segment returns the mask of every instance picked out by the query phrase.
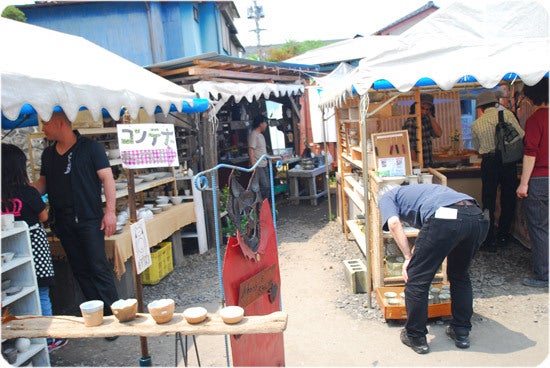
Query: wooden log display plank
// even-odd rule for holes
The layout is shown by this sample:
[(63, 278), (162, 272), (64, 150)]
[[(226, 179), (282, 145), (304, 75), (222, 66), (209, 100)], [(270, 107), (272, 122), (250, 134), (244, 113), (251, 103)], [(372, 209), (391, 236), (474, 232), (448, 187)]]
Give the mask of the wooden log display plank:
[(22, 337), (31, 338), (94, 338), (114, 336), (133, 336), (156, 337), (172, 335), (178, 332), (185, 335), (232, 335), (282, 333), (286, 328), (288, 316), (286, 312), (278, 311), (267, 315), (259, 316), (246, 316), (238, 324), (226, 324), (218, 314), (208, 313), (206, 320), (197, 324), (189, 324), (185, 319), (182, 313), (175, 313), (171, 321), (164, 324), (157, 324), (148, 313), (138, 313), (135, 320), (121, 323), (113, 316), (105, 316), (102, 325), (94, 327), (86, 327), (82, 317), (66, 316), (21, 316), (2, 324), (1, 334), (3, 339), (10, 339)]

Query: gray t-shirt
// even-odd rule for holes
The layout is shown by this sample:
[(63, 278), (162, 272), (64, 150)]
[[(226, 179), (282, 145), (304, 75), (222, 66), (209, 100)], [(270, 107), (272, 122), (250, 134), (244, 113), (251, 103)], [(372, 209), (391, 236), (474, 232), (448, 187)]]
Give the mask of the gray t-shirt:
[[(248, 147), (254, 149), (254, 157), (256, 163), (262, 155), (267, 154), (265, 136), (254, 129), (248, 134)], [(267, 164), (267, 160), (263, 160), (259, 165), (259, 167), (265, 167)]]
[(397, 216), (403, 221), (408, 223), (415, 228), (421, 228), (424, 222), (435, 213), (438, 208), (448, 206), (458, 202), (466, 200), (474, 201), (476, 200), (466, 194), (458, 192), (446, 186), (435, 184), (419, 184), (413, 185), (401, 186), (390, 190), (381, 197), (378, 204), (382, 219), (383, 229), (388, 230), (387, 222), (390, 217)]

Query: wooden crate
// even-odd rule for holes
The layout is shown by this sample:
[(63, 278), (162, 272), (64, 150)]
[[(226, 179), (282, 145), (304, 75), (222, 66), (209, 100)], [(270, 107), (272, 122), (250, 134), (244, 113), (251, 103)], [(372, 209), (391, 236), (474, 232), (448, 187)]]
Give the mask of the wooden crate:
[[(407, 319), (406, 307), (405, 306), (404, 301), (398, 305), (386, 305), (385, 300), (384, 293), (390, 291), (397, 293), (397, 295), (405, 290), (403, 286), (388, 286), (386, 287), (380, 287), (376, 289), (376, 299), (385, 319), (399, 320), (403, 320)], [(451, 316), (451, 302), (432, 304), (428, 305), (428, 318), (431, 318), (447, 316)], [(442, 285), (448, 285), (448, 283), (442, 283), (440, 284), (433, 284), (433, 286), (441, 288)]]

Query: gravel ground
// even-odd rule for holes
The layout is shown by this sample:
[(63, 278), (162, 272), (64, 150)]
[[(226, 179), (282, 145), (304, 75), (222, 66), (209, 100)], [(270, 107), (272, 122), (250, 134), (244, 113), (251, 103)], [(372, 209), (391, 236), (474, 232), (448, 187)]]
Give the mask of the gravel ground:
[[(515, 241), (495, 254), (477, 253), (471, 271), (474, 290), (474, 316), (472, 320), (481, 353), (469, 356), (464, 365), (472, 366), (472, 358), (475, 365), (500, 366), (508, 353), (520, 350), (512, 359), (524, 359), (524, 364), (531, 365), (526, 359), (534, 361), (548, 354), (548, 350), (528, 350), (535, 341), (545, 342), (549, 337), (534, 326), (548, 323), (548, 290), (522, 287), (521, 280), (530, 273), (530, 251)], [(283, 200), (277, 202), (277, 229), (281, 270), (292, 268), (297, 246), (304, 250), (298, 253), (305, 259), (300, 260), (305, 273), (314, 271), (316, 265), (308, 266), (309, 259), (323, 265), (323, 276), (330, 275), (330, 285), (326, 285), (323, 295), (302, 295), (308, 299), (326, 300), (327, 306), (322, 310), (339, 309), (357, 325), (372, 327), (371, 333), (385, 332), (377, 338), (393, 341), (397, 335), (394, 331), (403, 321), (385, 321), (374, 297), (372, 303), (373, 308), (368, 308), (366, 294), (352, 294), (344, 276), (342, 261), (347, 259), (364, 258), (355, 241), (346, 241), (340, 224), (336, 221), (328, 222), (327, 200), (321, 200), (318, 207), (307, 204), (291, 205)], [(175, 299), (178, 313), (189, 306), (201, 305), (214, 312), (221, 303), (216, 249), (214, 247), (203, 254), (185, 255), (183, 262), (158, 284), (153, 286), (144, 286), (144, 304), (153, 300), (167, 297)], [(67, 346), (49, 355), (53, 366), (135, 366), (139, 355), (137, 337), (122, 337), (114, 342), (107, 342), (102, 339), (72, 339)], [(173, 364), (174, 337), (149, 338), (149, 346), (155, 361), (154, 366), (168, 366)], [(218, 352), (207, 351), (208, 340), (201, 340), (201, 362), (203, 366), (218, 366), (226, 364)], [(426, 361), (413, 357), (398, 357), (388, 353), (390, 357), (380, 356), (387, 366), (400, 366), (427, 365)], [(289, 349), (288, 355), (294, 358), (293, 362), (300, 362), (301, 356), (291, 349), (300, 332), (294, 328), (285, 334)], [(434, 352), (432, 365), (443, 365), (439, 359), (451, 362), (457, 359), (446, 346), (442, 356)], [(430, 330), (437, 334), (444, 326), (445, 318), (436, 318), (429, 321)], [(304, 358), (306, 362), (316, 362), (316, 352), (306, 351), (311, 355)], [(526, 328), (534, 333), (530, 340), (521, 333)], [(342, 365), (329, 360), (334, 356), (328, 355), (326, 366)], [(497, 335), (504, 339), (495, 346), (491, 344)], [(500, 352), (493, 355), (483, 354), (484, 349)], [(289, 282), (282, 286), (287, 289), (293, 287)], [(215, 346), (222, 346), (222, 340), (216, 340)], [(222, 245), (221, 252), (222, 262), (225, 249)], [(379, 329), (380, 325), (387, 325), (388, 329)], [(301, 280), (294, 275), (292, 282)], [(355, 345), (351, 341), (345, 349)], [(359, 357), (366, 353), (357, 351)], [(522, 349), (529, 352), (522, 356)]]
[[(305, 205), (296, 206), (283, 201), (278, 204), (277, 229), (280, 247), (280, 258), (284, 257), (285, 251), (284, 242), (309, 241), (312, 233), (323, 232), (315, 237), (316, 241), (321, 241), (328, 245), (319, 247), (330, 250), (324, 252), (323, 256), (339, 262), (349, 259), (365, 259), (355, 242), (346, 240), (339, 223), (335, 221), (328, 223), (328, 210), (327, 201), (323, 201), (316, 207)], [(483, 305), (485, 299), (494, 297), (503, 298), (510, 298), (514, 295), (526, 295), (533, 292), (533, 289), (524, 287), (521, 283), (522, 278), (529, 275), (531, 252), (513, 238), (505, 248), (500, 249), (497, 253), (478, 252), (473, 261), (471, 273), (474, 295), (474, 307)], [(216, 252), (214, 247), (204, 254), (192, 254), (185, 257), (184, 262), (180, 265), (158, 285), (144, 287), (145, 303), (168, 295), (173, 295), (177, 305), (183, 305), (220, 302), (220, 296)], [(386, 323), (373, 295), (372, 302), (373, 308), (369, 309), (365, 294), (351, 294), (346, 286), (343, 271), (341, 277), (342, 286), (335, 297), (334, 303), (349, 314), (359, 319), (379, 320)], [(539, 313), (547, 313), (547, 304), (533, 306), (533, 310)], [(490, 303), (497, 314), (499, 308), (506, 309), (506, 305)], [(221, 253), (222, 262), (226, 246), (222, 246)]]

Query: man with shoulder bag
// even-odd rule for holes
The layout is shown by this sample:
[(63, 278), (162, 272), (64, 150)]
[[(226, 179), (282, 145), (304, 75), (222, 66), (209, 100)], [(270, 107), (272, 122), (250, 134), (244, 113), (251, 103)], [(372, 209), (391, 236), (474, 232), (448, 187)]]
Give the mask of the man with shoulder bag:
[[(497, 126), (499, 122), (499, 111), (497, 107), (497, 97), (494, 91), (487, 90), (478, 94), (476, 100), (478, 111), (481, 115), (472, 123), (472, 139), (474, 147), (482, 157), (481, 169), (482, 191), (482, 201), (483, 209), (488, 209), (490, 216), (490, 228), (487, 237), (480, 250), (492, 252), (496, 252), (498, 247), (505, 246), (510, 236), (510, 230), (513, 219), (516, 204), (515, 193), (518, 184), (517, 173), (517, 162), (521, 157), (515, 160), (508, 157), (510, 150), (498, 149), (496, 136), (504, 138), (504, 131), (499, 128), (497, 134)], [(508, 110), (503, 110), (501, 114), (509, 132), (509, 127), (513, 127), (517, 134), (516, 138), (523, 139), (525, 134), (513, 113)], [(498, 221), (498, 226), (495, 230), (495, 213), (497, 193), (500, 187), (500, 215)]]

